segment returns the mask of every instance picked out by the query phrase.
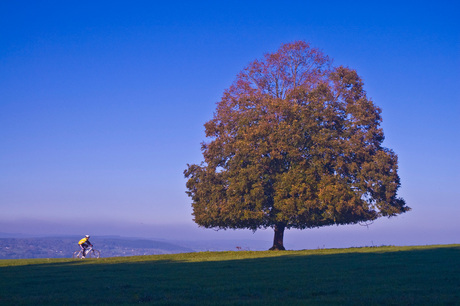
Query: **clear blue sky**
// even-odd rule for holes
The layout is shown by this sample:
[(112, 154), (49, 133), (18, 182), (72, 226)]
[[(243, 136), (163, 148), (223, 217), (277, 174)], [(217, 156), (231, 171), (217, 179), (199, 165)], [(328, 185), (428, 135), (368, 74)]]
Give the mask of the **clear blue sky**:
[(385, 145), (398, 153), (402, 186), (399, 193), (413, 210), (396, 218), (380, 220), (368, 228), (357, 225), (287, 232), (285, 238), (286, 248), (399, 244), (460, 243), (460, 179), (459, 136), (460, 130), (460, 29), (458, 1), (370, 1), (96, 1), (1, 1), (0, 6), (0, 232), (20, 232), (28, 234), (78, 234), (139, 236), (170, 239), (272, 239), (272, 231), (218, 231), (198, 229), (192, 220), (190, 200), (185, 194), (183, 171), (188, 163), (201, 162), (200, 142), (205, 140), (203, 124), (212, 118), (216, 103), (238, 73), (250, 62), (268, 52), (274, 52), (281, 44), (297, 40), (306, 40), (334, 59), (334, 64), (355, 68), (364, 80), (367, 93), (383, 111)]

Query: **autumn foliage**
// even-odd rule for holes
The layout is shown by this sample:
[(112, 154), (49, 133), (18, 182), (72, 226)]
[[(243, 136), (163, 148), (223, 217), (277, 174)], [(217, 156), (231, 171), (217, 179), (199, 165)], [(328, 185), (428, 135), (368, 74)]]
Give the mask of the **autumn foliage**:
[(187, 180), (187, 193), (192, 199), (194, 221), (201, 226), (208, 228), (232, 229), (245, 228), (253, 230), (271, 227), (275, 232), (273, 249), (284, 249), (283, 240), (284, 229), (293, 228), (303, 229), (338, 224), (348, 224), (368, 221), (384, 216), (394, 216), (409, 210), (403, 199), (397, 197), (400, 180), (397, 173), (398, 163), (396, 153), (382, 146), (384, 134), (381, 128), (381, 110), (366, 96), (361, 79), (354, 70), (344, 67), (333, 67), (330, 59), (317, 49), (302, 41), (282, 45), (276, 53), (268, 54), (261, 60), (254, 61), (239, 73), (234, 83), (226, 90), (217, 106), (214, 118), (205, 124), (207, 142), (201, 144), (204, 160), (200, 165), (189, 165), (184, 173)]

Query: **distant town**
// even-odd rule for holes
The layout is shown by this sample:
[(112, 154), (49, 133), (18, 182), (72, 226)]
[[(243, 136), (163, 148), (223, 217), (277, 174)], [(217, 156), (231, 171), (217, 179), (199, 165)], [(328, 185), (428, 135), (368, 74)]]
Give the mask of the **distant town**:
[[(159, 241), (137, 238), (111, 237), (98, 237), (91, 240), (95, 249), (101, 250), (101, 257), (135, 256), (183, 253), (207, 251), (227, 251), (250, 250), (263, 250), (267, 249), (268, 242), (260, 241), (191, 241), (183, 241), (173, 242)], [(0, 238), (0, 259), (50, 258), (70, 258), (75, 251), (80, 250), (77, 244), (79, 237), (67, 236), (65, 237), (22, 237)]]

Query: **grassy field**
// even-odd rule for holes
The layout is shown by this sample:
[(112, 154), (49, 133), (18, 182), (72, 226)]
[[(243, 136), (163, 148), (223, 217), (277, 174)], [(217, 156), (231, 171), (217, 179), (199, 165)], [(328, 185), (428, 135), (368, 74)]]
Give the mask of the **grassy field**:
[(460, 245), (441, 246), (358, 248), (272, 252), (211, 252), (147, 256), (104, 258), (93, 260), (45, 259), (0, 260), (0, 305), (43, 304), (67, 305), (74, 304), (132, 304), (145, 303), (159, 305), (305, 305), (318, 304), (363, 305), (375, 304), (460, 305)]

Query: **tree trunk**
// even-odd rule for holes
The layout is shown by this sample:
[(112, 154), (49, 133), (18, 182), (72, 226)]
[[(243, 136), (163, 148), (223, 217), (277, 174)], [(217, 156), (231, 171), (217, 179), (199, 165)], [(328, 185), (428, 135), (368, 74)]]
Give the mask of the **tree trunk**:
[(285, 250), (283, 242), (284, 235), (285, 225), (284, 223), (279, 223), (275, 225), (274, 232), (274, 237), (273, 246), (268, 250)]

